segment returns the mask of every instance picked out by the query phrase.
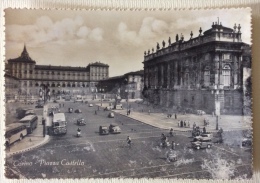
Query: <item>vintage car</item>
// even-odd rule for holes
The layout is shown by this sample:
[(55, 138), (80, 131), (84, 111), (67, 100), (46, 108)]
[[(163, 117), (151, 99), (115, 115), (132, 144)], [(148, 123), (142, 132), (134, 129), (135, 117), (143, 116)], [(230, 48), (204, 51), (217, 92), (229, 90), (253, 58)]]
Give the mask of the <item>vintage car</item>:
[(211, 141), (212, 138), (210, 133), (203, 133), (198, 136), (196, 136), (193, 138), (201, 141)]
[(44, 106), (44, 104), (38, 103), (37, 104), (35, 107), (36, 108), (43, 108)]
[(99, 129), (99, 134), (102, 135), (108, 135), (109, 134), (108, 127), (104, 126), (100, 126)]
[(113, 112), (110, 112), (108, 115), (109, 118), (114, 118), (114, 116), (115, 116)]
[(79, 109), (77, 109), (76, 108), (75, 113), (81, 113), (83, 112)]
[(89, 107), (93, 107), (93, 103), (92, 105), (90, 102)]
[(53, 116), (54, 115), (54, 111), (49, 111), (49, 116)]
[(198, 110), (196, 111), (197, 115), (205, 115), (206, 113), (206, 112), (202, 110)]
[(71, 113), (73, 113), (73, 108), (68, 108), (68, 112)]
[(242, 143), (243, 148), (244, 147), (248, 147), (252, 145), (252, 138), (243, 138)]
[(77, 124), (78, 126), (82, 126), (86, 125), (86, 123), (84, 119), (85, 118), (80, 118), (77, 120)]
[(199, 150), (199, 149), (206, 148), (211, 148), (212, 144), (211, 141), (203, 141), (195, 139), (192, 141), (191, 140), (191, 144), (192, 148)]
[(122, 133), (121, 132), (121, 130), (119, 126), (115, 124), (110, 124), (109, 129), (109, 133), (114, 134)]
[(113, 107), (112, 106), (108, 106), (104, 108), (104, 111), (109, 111), (113, 109)]

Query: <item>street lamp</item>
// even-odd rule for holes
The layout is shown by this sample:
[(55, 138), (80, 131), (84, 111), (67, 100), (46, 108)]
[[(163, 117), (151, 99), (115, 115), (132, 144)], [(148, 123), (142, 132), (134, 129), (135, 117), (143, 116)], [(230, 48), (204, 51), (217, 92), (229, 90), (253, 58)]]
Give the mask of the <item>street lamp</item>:
[(128, 80), (129, 79), (125, 78), (126, 88), (125, 92), (127, 93), (127, 112), (129, 109), (129, 89)]
[(219, 85), (217, 85), (212, 89), (211, 93), (214, 94), (214, 101), (215, 107), (216, 123), (216, 130), (220, 129), (219, 128), (218, 126), (219, 126), (218, 122), (219, 124), (220, 109), (220, 105), (219, 96), (220, 92)]
[(101, 107), (102, 105), (102, 97), (103, 99), (102, 95), (103, 91), (104, 93), (104, 89), (100, 88), (101, 98)]

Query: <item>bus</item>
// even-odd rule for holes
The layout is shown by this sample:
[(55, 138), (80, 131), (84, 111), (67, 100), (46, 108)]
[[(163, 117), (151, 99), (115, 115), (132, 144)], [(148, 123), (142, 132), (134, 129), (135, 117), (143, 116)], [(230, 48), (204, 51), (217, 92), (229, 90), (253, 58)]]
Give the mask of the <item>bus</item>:
[(10, 145), (18, 140), (22, 140), (27, 134), (27, 129), (26, 125), (25, 125), (21, 123), (13, 123), (6, 126), (5, 140), (5, 144), (7, 147), (10, 146)]
[(63, 113), (55, 113), (53, 116), (53, 120), (52, 124), (53, 132), (54, 135), (62, 134), (66, 134), (67, 132), (67, 123), (65, 118), (65, 114)]
[(26, 125), (28, 134), (30, 134), (34, 131), (33, 130), (37, 128), (38, 122), (38, 117), (35, 115), (28, 115), (26, 116), (19, 121), (19, 122), (24, 124)]

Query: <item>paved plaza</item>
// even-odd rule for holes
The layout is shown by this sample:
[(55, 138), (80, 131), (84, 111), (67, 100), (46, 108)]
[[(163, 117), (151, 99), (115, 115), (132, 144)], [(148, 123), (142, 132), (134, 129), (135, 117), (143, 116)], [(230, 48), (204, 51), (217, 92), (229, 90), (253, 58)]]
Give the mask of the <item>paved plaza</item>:
[[(140, 104), (131, 103), (133, 110), (128, 117), (125, 110), (115, 111), (115, 118), (108, 118), (109, 111), (104, 111), (103, 107), (109, 104), (102, 103), (102, 107), (100, 101), (94, 100), (87, 103), (79, 103), (60, 101), (62, 105), (60, 111), (65, 113), (67, 123), (67, 134), (62, 136), (49, 136), (48, 142), (31, 150), (8, 156), (6, 160), (7, 168), (7, 177), (12, 178), (18, 177), (33, 178), (109, 178), (115, 177), (124, 178), (140, 178), (144, 177), (155, 178), (212, 178), (212, 170), (202, 167), (206, 164), (211, 164), (214, 159), (218, 158), (222, 161), (226, 161), (230, 170), (235, 170), (233, 177), (240, 177), (240, 173), (250, 178), (249, 170), (251, 167), (251, 148), (247, 148), (241, 147), (241, 140), (243, 136), (241, 129), (223, 133), (224, 144), (213, 144), (212, 149), (207, 149), (195, 150), (191, 148), (191, 133), (185, 129), (181, 128), (175, 127), (176, 132), (174, 137), (169, 136), (169, 127), (177, 123), (174, 118), (168, 119), (164, 113), (158, 113), (144, 114), (146, 112), (138, 112)], [(168, 162), (166, 156), (172, 147), (171, 145), (165, 148), (160, 147), (160, 138), (162, 133), (167, 135), (169, 142), (176, 142), (175, 152), (179, 160), (175, 162)], [(98, 134), (99, 125), (108, 126), (112, 123), (117, 125), (122, 129), (122, 134), (111, 134), (103, 136)], [(83, 117), (86, 121), (86, 125), (80, 127), (82, 136), (79, 138), (75, 137), (77, 129), (76, 120)], [(47, 116), (47, 109), (59, 104), (50, 102), (42, 109), (42, 113), (48, 120), (47, 124), (50, 124), (52, 117)], [(19, 147), (28, 145), (28, 136), (22, 141), (12, 146), (11, 149), (15, 149)], [(83, 110), (80, 114), (67, 112), (69, 107)], [(133, 142), (131, 147), (127, 146), (126, 139), (129, 135)], [(178, 121), (188, 115), (177, 115)], [(154, 124), (145, 122), (144, 118), (148, 121), (158, 121)], [(142, 113), (144, 116), (141, 121), (137, 119)], [(89, 107), (89, 103), (93, 103), (94, 107)], [(40, 133), (39, 131), (35, 131), (34, 136)], [(198, 121), (202, 116), (197, 116)], [(211, 134), (215, 137), (215, 131)], [(164, 125), (159, 128), (160, 123)]]

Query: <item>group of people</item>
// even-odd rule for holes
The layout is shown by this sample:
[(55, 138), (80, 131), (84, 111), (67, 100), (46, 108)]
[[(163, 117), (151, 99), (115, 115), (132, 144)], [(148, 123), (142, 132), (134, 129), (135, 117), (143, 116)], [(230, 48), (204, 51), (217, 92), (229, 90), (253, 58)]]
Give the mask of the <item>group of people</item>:
[(178, 126), (181, 127), (185, 127), (189, 128), (190, 126), (190, 122), (185, 120), (184, 121), (182, 120), (178, 122)]

